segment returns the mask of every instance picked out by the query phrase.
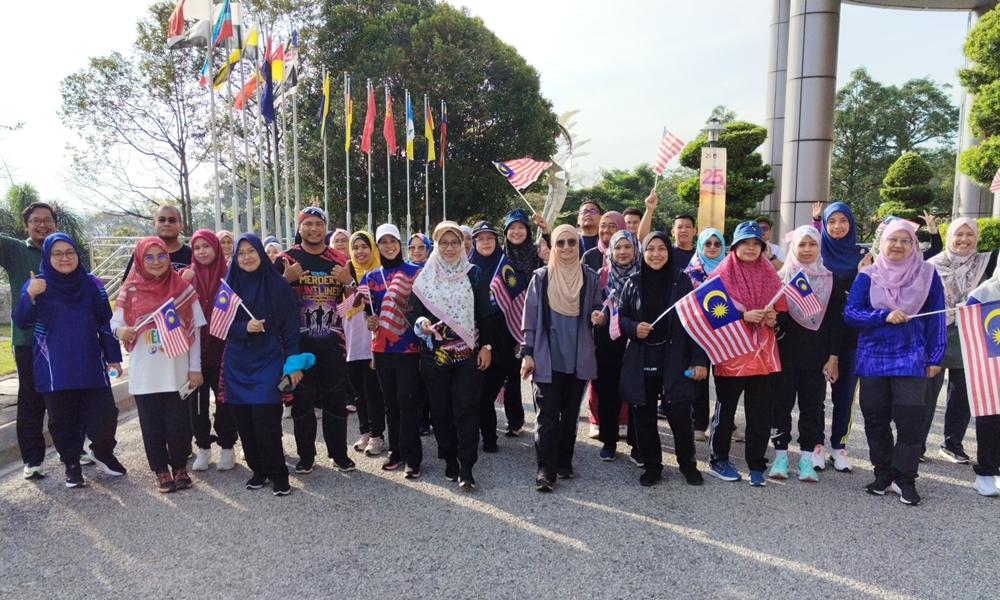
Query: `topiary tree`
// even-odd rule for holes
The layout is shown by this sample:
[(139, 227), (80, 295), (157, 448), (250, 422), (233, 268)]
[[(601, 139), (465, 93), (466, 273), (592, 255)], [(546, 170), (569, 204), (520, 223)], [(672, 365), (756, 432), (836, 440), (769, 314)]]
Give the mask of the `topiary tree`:
[(935, 194), (934, 188), (928, 184), (934, 176), (934, 172), (926, 160), (917, 153), (911, 152), (902, 155), (891, 165), (883, 181), (883, 186), (879, 191), (881, 198), (886, 202), (894, 202), (914, 211), (923, 210), (934, 200)]
[(969, 111), (969, 127), (974, 136), (980, 138), (980, 143), (961, 152), (958, 169), (983, 187), (988, 186), (1000, 165), (1000, 9), (995, 8), (985, 14), (969, 32), (962, 51), (972, 64), (958, 72), (960, 81), (968, 92), (976, 96)]

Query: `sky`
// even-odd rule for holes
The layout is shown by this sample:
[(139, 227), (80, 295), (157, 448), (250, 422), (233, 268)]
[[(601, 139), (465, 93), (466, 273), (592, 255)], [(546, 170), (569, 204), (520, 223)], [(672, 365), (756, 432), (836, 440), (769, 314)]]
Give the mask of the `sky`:
[[(652, 162), (664, 126), (688, 142), (696, 136), (714, 106), (722, 104), (738, 112), (739, 118), (763, 124), (771, 0), (532, 0), (452, 0), (453, 5), (466, 7), (501, 39), (510, 44), (540, 73), (542, 94), (551, 100), (556, 114), (577, 109), (575, 135), (590, 142), (580, 150), (591, 153), (575, 162), (574, 170), (587, 185), (597, 180), (601, 169), (630, 169), (642, 162)], [(99, 11), (92, 3), (56, 0), (57, 11), (45, 18), (47, 40), (74, 40), (69, 46), (37, 43), (37, 29), (26, 25), (38, 20), (37, 6), (27, 2), (8, 2), (0, 26), (0, 39), (5, 49), (31, 48), (44, 67), (18, 70), (16, 93), (0, 93), (0, 125), (25, 124), (19, 132), (0, 131), (0, 155), (18, 182), (32, 182), (44, 198), (75, 202), (64, 181), (71, 164), (65, 145), (76, 140), (75, 134), (63, 127), (58, 115), (61, 79), (85, 66), (89, 57), (128, 50), (135, 36), (135, 23), (148, 4), (143, 0), (101, 0)], [(955, 70), (963, 65), (961, 47), (967, 31), (968, 13), (876, 9), (845, 4), (842, 9), (838, 63), (838, 86), (847, 81), (852, 70), (864, 65), (878, 82), (898, 85), (911, 78), (927, 76), (951, 86), (956, 105), (961, 97)]]

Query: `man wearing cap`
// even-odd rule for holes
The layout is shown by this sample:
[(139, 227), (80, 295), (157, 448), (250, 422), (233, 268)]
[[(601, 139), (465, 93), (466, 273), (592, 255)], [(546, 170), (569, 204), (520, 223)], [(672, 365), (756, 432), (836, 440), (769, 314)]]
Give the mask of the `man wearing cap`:
[(778, 245), (770, 243), (771, 229), (773, 224), (770, 218), (765, 215), (761, 215), (755, 221), (761, 230), (765, 244), (765, 249), (763, 253), (770, 263), (776, 270), (780, 270), (784, 264), (785, 254)]
[(300, 351), (315, 354), (315, 367), (304, 371), (304, 377), (293, 392), (292, 413), (294, 433), (299, 461), (294, 470), (299, 474), (310, 473), (315, 465), (317, 428), (314, 407), (323, 410), (323, 432), (330, 459), (338, 470), (346, 472), (355, 470), (355, 464), (347, 455), (347, 390), (345, 341), (342, 318), (337, 314), (336, 306), (344, 300), (346, 287), (355, 285), (349, 257), (326, 244), (327, 216), (321, 208), (309, 206), (298, 214), (298, 243), (278, 255), (275, 265), (290, 284), (299, 299)]

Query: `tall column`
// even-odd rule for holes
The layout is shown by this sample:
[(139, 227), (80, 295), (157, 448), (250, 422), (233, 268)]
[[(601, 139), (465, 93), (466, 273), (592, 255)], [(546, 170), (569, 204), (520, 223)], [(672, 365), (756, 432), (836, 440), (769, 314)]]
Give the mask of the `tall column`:
[(769, 28), (769, 47), (765, 115), (765, 126), (769, 134), (762, 147), (762, 156), (765, 164), (771, 164), (771, 175), (776, 185), (772, 193), (763, 199), (760, 212), (770, 214), (774, 223), (779, 221), (781, 198), (782, 153), (784, 138), (784, 125), (788, 48), (788, 30), (791, 0), (773, 0), (771, 22)]
[[(978, 185), (967, 176), (958, 171), (956, 166), (955, 188), (952, 212), (953, 217), (968, 217), (975, 218), (989, 216), (1000, 216), (994, 213), (1000, 209), (1000, 202), (995, 202), (993, 194), (989, 190)], [(960, 111), (960, 136), (958, 142), (958, 154), (967, 149), (978, 145), (980, 140), (973, 136), (968, 123), (969, 111), (975, 98), (972, 94), (963, 92)], [(980, 7), (969, 12), (968, 30), (974, 27), (989, 8)], [(966, 67), (971, 65), (966, 59)]]
[(784, 134), (779, 234), (811, 222), (811, 204), (817, 201), (828, 202), (830, 194), (830, 177), (836, 85), (836, 72), (841, 0), (792, 0), (790, 12)]

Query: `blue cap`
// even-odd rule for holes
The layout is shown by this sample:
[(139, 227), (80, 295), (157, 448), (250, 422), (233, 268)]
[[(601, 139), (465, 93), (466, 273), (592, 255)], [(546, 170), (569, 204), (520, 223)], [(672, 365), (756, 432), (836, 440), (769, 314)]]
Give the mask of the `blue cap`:
[(733, 248), (740, 242), (749, 239), (755, 239), (760, 242), (762, 248), (764, 244), (762, 229), (755, 221), (748, 221), (741, 223), (736, 227), (730, 247)]
[(509, 212), (506, 216), (503, 229), (506, 232), (510, 225), (516, 222), (520, 222), (524, 224), (526, 228), (530, 228), (531, 224), (529, 215), (524, 209), (518, 208)]

